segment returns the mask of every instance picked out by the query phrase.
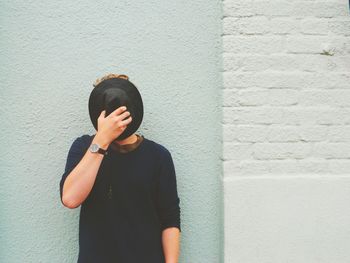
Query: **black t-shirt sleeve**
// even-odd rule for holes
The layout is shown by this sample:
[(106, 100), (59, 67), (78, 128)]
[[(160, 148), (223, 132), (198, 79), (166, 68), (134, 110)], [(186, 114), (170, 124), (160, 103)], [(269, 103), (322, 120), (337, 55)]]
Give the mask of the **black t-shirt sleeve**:
[(76, 166), (81, 160), (85, 154), (87, 149), (84, 148), (86, 148), (84, 144), (83, 137), (82, 135), (74, 140), (70, 148), (66, 159), (66, 163), (64, 172), (61, 178), (59, 188), (60, 186), (60, 198), (63, 205), (62, 195), (63, 193), (63, 186), (65, 181), (67, 177), (70, 173)]
[(157, 189), (157, 209), (161, 224), (161, 228), (162, 232), (165, 228), (172, 227), (178, 227), (181, 233), (180, 207), (180, 199), (178, 195), (176, 173), (171, 153), (167, 150), (162, 153), (159, 173)]

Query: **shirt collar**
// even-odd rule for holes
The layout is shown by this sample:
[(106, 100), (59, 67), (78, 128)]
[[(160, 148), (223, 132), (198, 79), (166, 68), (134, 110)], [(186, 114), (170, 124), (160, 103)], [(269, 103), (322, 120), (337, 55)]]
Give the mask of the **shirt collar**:
[(127, 153), (132, 151), (136, 149), (144, 139), (144, 136), (142, 135), (136, 134), (137, 138), (136, 142), (128, 144), (121, 145), (117, 143), (113, 143), (113, 142), (110, 144), (111, 148), (116, 151), (122, 153)]

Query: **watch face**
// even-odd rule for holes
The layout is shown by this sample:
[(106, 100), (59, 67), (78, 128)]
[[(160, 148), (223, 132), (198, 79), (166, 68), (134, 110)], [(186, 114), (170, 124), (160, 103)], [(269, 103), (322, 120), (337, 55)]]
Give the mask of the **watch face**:
[(97, 144), (92, 144), (90, 148), (92, 152), (97, 152), (99, 148), (99, 145)]

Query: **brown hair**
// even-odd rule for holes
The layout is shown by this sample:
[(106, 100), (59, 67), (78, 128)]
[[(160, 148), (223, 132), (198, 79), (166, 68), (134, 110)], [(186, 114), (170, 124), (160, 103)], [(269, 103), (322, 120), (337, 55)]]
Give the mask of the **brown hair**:
[(129, 80), (129, 77), (127, 75), (123, 74), (115, 74), (112, 73), (108, 74), (102, 77), (97, 79), (93, 84), (94, 88), (95, 87), (101, 83), (103, 81), (109, 79), (116, 78), (120, 78), (124, 79)]

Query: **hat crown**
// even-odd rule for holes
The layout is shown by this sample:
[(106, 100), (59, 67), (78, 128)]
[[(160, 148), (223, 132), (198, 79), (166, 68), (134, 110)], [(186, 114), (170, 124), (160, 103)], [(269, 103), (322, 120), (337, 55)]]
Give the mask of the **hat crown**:
[(121, 106), (126, 106), (132, 118), (132, 120), (122, 134), (116, 140), (122, 140), (135, 133), (141, 124), (143, 117), (143, 104), (140, 92), (138, 90), (134, 84), (130, 82), (128, 77), (125, 75), (117, 75), (123, 77), (115, 77), (115, 73), (114, 75), (109, 74), (95, 82), (97, 84), (91, 92), (89, 100), (89, 110), (90, 118), (97, 132), (98, 129), (98, 118), (103, 110), (106, 110), (106, 116), (107, 116)]

